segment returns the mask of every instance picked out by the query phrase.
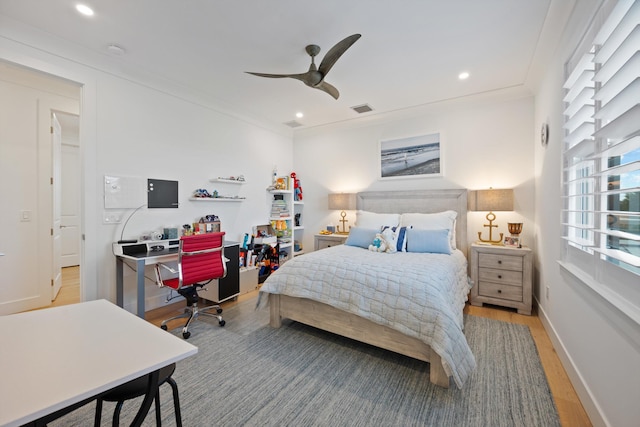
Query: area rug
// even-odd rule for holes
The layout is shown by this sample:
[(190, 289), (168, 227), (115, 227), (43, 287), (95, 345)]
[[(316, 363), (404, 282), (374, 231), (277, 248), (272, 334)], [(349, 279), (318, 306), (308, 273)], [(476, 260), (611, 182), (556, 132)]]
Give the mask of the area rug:
[[(465, 316), (465, 334), (479, 366), (461, 389), (436, 387), (429, 382), (429, 364), (293, 322), (287, 322), (278, 330), (268, 326), (268, 310), (253, 311), (253, 300), (224, 311), (228, 325), (221, 329), (215, 321), (203, 320), (194, 325), (190, 342), (200, 348), (197, 355), (179, 362), (174, 378), (179, 385), (183, 426), (503, 426), (559, 426), (559, 418), (532, 338), (528, 327), (472, 316)], [(91, 403), (49, 426), (92, 426), (95, 405)], [(170, 388), (166, 384), (161, 390), (163, 425), (175, 426)], [(121, 425), (129, 425), (139, 401), (125, 402), (121, 419)], [(110, 425), (114, 405), (105, 403), (103, 410), (103, 425)], [(154, 426), (155, 421), (152, 409), (143, 425)]]

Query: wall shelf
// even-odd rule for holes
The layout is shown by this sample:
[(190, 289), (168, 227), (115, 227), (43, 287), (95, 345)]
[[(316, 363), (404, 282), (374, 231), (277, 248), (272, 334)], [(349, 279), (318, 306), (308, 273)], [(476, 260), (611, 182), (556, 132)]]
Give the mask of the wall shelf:
[(213, 182), (225, 183), (236, 184), (241, 185), (246, 183), (246, 181), (242, 181), (229, 179), (221, 178), (213, 178), (208, 181)]
[(246, 200), (245, 198), (233, 197), (219, 197), (215, 198), (203, 197), (192, 197), (188, 200), (192, 201), (203, 202), (242, 202)]

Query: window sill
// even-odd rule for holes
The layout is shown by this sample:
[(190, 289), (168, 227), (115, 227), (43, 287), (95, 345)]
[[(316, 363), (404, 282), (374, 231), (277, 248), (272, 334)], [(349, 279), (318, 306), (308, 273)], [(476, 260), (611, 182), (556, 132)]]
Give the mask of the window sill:
[(562, 261), (558, 261), (558, 264), (567, 272), (591, 289), (614, 307), (632, 320), (637, 324), (640, 325), (640, 308), (629, 302), (617, 293), (609, 289), (604, 285), (600, 283), (584, 272), (573, 264)]

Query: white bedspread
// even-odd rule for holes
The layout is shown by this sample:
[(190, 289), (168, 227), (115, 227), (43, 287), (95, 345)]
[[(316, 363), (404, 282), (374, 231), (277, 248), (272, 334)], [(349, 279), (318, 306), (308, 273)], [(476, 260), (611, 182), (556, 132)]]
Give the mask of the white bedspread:
[(261, 288), (259, 304), (267, 299), (262, 293), (281, 294), (315, 300), (368, 319), (424, 341), (442, 358), (445, 372), (453, 378), (459, 388), (477, 365), (463, 333), (463, 317), (462, 312), (470, 286), (467, 274), (467, 260), (459, 250), (450, 255), (425, 253), (377, 253), (353, 246), (339, 245), (300, 256), (286, 262), (266, 280)]

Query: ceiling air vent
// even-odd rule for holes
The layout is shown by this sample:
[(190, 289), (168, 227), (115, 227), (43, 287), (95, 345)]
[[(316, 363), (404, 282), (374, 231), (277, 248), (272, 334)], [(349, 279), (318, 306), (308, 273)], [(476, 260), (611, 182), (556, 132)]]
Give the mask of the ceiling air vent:
[(368, 104), (364, 104), (360, 105), (351, 107), (353, 110), (360, 114), (368, 112), (373, 111), (373, 107), (372, 109)]
[(284, 124), (292, 128), (295, 128), (303, 126), (304, 125), (295, 120), (291, 120), (293, 121), (285, 122)]

